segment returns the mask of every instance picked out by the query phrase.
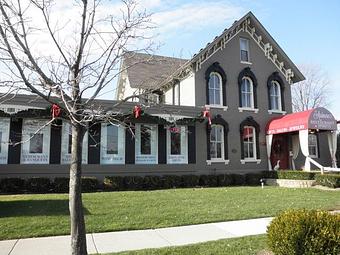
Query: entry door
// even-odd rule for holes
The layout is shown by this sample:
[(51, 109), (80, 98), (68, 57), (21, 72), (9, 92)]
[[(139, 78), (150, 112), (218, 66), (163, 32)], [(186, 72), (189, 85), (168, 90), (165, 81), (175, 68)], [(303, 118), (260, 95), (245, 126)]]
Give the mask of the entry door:
[(274, 168), (277, 163), (278, 160), (280, 160), (280, 169), (288, 169), (289, 167), (289, 160), (288, 141), (288, 136), (284, 134), (280, 134), (282, 135), (274, 135), (273, 137), (271, 153), (271, 159), (272, 167)]

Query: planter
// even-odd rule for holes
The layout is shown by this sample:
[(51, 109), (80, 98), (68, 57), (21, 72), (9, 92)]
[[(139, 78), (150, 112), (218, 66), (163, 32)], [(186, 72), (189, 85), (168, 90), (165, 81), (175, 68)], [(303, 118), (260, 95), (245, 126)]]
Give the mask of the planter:
[(271, 186), (275, 186), (291, 188), (308, 188), (314, 186), (316, 181), (314, 180), (299, 180), (281, 179), (265, 179), (265, 184)]

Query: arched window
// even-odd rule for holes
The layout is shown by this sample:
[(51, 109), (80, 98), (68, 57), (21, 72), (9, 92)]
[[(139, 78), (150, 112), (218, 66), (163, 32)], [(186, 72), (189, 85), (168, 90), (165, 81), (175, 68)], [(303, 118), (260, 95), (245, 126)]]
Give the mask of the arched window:
[(255, 162), (259, 163), (260, 161), (259, 140), (259, 136), (260, 128), (258, 123), (250, 116), (245, 119), (245, 120), (241, 122), (240, 127), (241, 150), (241, 163), (250, 162)]
[(210, 135), (210, 156), (211, 160), (222, 159), (224, 159), (224, 137), (223, 126), (221, 125), (213, 125), (211, 126)]
[(243, 109), (248, 110), (250, 110), (256, 112), (258, 111), (257, 106), (257, 80), (254, 73), (253, 73), (249, 67), (246, 67), (240, 72), (238, 77), (239, 93), (239, 110), (242, 111)]
[(245, 126), (243, 129), (243, 134), (242, 138), (243, 142), (244, 159), (256, 159), (256, 135), (255, 128), (251, 126)]
[(206, 85), (206, 104), (214, 106), (214, 105), (221, 106), (226, 106), (226, 86), (227, 78), (225, 73), (223, 69), (219, 64), (218, 62), (214, 62), (206, 71), (205, 73)]
[(281, 90), (280, 85), (277, 81), (273, 80), (272, 82), (271, 80), (271, 85), (269, 90), (270, 96), (270, 109), (273, 110), (277, 110), (281, 111), (282, 110), (281, 103)]
[(274, 72), (269, 76), (267, 81), (268, 95), (268, 104), (269, 110), (275, 112), (275, 111), (282, 112), (280, 111), (285, 111), (284, 96), (284, 83), (278, 72)]
[(222, 97), (222, 81), (221, 77), (218, 73), (214, 72), (213, 71), (210, 75), (208, 84), (209, 90), (209, 104), (212, 105), (222, 105), (223, 100)]
[(241, 88), (241, 107), (248, 108), (254, 108), (254, 97), (253, 88), (253, 84), (251, 79), (247, 77), (243, 77), (242, 79)]
[(212, 124), (207, 126), (207, 160), (208, 164), (215, 162), (223, 162), (227, 165), (229, 161), (228, 158), (228, 134), (229, 128), (228, 123), (220, 116), (222, 115), (218, 115), (211, 120)]

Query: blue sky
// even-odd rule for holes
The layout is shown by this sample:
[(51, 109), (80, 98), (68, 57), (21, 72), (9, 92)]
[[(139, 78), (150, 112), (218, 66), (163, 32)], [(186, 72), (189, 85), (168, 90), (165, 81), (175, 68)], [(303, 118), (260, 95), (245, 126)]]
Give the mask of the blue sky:
[(221, 34), (223, 30), (231, 25), (233, 21), (240, 18), (249, 11), (252, 11), (295, 64), (308, 64), (317, 65), (327, 72), (331, 81), (331, 95), (330, 99), (332, 103), (330, 109), (336, 117), (340, 119), (340, 77), (340, 52), (339, 48), (340, 42), (340, 0), (318, 1), (314, 0), (306, 1), (277, 0), (257, 1), (242, 0), (238, 1), (200, 1), (196, 0), (188, 1), (149, 0), (144, 2), (146, 7), (154, 13), (154, 19), (159, 28), (157, 29), (158, 35), (157, 40), (161, 42), (161, 46), (157, 53), (164, 55), (189, 58), (196, 53), (217, 35)]

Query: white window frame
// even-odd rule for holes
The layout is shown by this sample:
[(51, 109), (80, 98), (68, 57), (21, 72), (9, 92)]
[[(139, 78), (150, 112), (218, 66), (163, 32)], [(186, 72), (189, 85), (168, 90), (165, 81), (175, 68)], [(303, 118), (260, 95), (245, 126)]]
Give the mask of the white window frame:
[[(71, 162), (71, 154), (68, 150), (70, 134), (72, 135), (72, 127), (70, 123), (66, 121), (63, 121), (62, 125), (61, 152), (60, 164), (70, 164)], [(88, 133), (87, 131), (84, 135), (82, 147), (82, 164), (87, 164), (88, 160)]]
[[(50, 152), (50, 134), (51, 129), (50, 125), (45, 126), (48, 120), (40, 120), (24, 119), (22, 127), (22, 140), (23, 142), (21, 148), (21, 158), (20, 160), (21, 164), (49, 164)], [(43, 136), (42, 153), (30, 153), (30, 149), (31, 135), (32, 133), (42, 134)]]
[[(240, 61), (241, 63), (245, 63), (250, 64), (250, 58), (249, 43), (249, 39), (243, 38), (241, 36), (240, 41)], [(245, 61), (246, 60), (242, 60), (242, 55), (241, 51), (243, 50), (247, 52), (248, 59)], [(246, 48), (247, 49), (242, 49), (242, 42), (245, 42)]]
[[(242, 142), (244, 157), (244, 161), (252, 161), (257, 160), (257, 156), (256, 143), (257, 142), (256, 139), (256, 131), (255, 127), (251, 126), (245, 126), (243, 127), (243, 131), (242, 135), (244, 135), (244, 131), (247, 127), (248, 128), (252, 129), (253, 135), (253, 142), (252, 147), (253, 145), (253, 157), (246, 157), (245, 152), (245, 143), (242, 136)], [(249, 145), (249, 142), (248, 143)]]
[[(319, 157), (318, 144), (318, 138), (316, 134), (309, 134), (308, 137), (308, 144), (309, 156), (312, 158), (317, 158)], [(311, 154), (311, 149), (309, 148), (314, 147), (315, 151), (315, 154)]]
[[(135, 164), (158, 164), (158, 127), (157, 125), (149, 124), (136, 124), (136, 129), (135, 139), (136, 137), (135, 144)], [(146, 126), (150, 128), (151, 138), (151, 154), (142, 154), (141, 151), (141, 127), (142, 125)]]
[[(209, 100), (209, 105), (212, 106), (223, 106), (223, 96), (222, 83), (222, 79), (221, 75), (217, 72), (211, 72), (209, 75), (208, 87), (208, 91), (209, 95), (208, 94)], [(218, 77), (219, 83), (219, 89), (220, 93), (219, 94), (220, 98), (220, 102), (219, 104), (213, 103), (210, 102), (210, 90), (214, 90), (214, 93), (216, 90), (216, 88), (210, 88), (210, 80), (212, 75), (216, 75)], [(215, 93), (214, 94), (214, 102), (215, 100)]]
[[(210, 147), (211, 150), (212, 143), (215, 143), (215, 147), (217, 148), (217, 143), (220, 143), (221, 145), (221, 156), (220, 158), (216, 157), (212, 157), (211, 152), (210, 150), (209, 154), (210, 152), (210, 159), (212, 162), (215, 161), (224, 161), (225, 159), (225, 152), (224, 135), (224, 126), (222, 125), (216, 124), (212, 124), (214, 125), (211, 125), (210, 135), (209, 139)], [(212, 141), (211, 139), (211, 135), (214, 128), (218, 128), (216, 127), (221, 128), (221, 141)]]
[[(254, 106), (254, 89), (252, 80), (248, 77), (243, 77), (242, 80), (240, 92), (241, 92), (241, 109), (255, 109)], [(243, 94), (250, 95), (250, 105), (244, 105), (245, 102), (243, 102)], [(243, 85), (246, 80), (249, 82), (250, 90), (249, 92), (243, 91)]]
[[(281, 88), (280, 84), (276, 81), (271, 81), (270, 92), (269, 90), (270, 98), (270, 103), (271, 109), (269, 110), (276, 111), (282, 111), (281, 93)], [(277, 100), (277, 104), (278, 108), (272, 108), (272, 104), (274, 98), (275, 99)], [(278, 94), (276, 96), (275, 92), (273, 95), (272, 91), (276, 92), (275, 91), (275, 86), (277, 89)]]
[(181, 153), (179, 154), (171, 154), (171, 132), (168, 128), (167, 131), (167, 164), (188, 164), (188, 137), (187, 132), (188, 134), (187, 127), (185, 126), (176, 126), (179, 130), (180, 135), (181, 139), (181, 145), (180, 143), (181, 149)]
[[(119, 125), (117, 125), (106, 123), (102, 123), (101, 125), (101, 129), (100, 158), (100, 164), (125, 164), (125, 128)], [(118, 142), (117, 140), (118, 148), (118, 153), (114, 154), (108, 154), (107, 151), (107, 134), (108, 128), (107, 128), (109, 125), (116, 126), (118, 130)]]
[(173, 91), (173, 105), (180, 105), (180, 83), (176, 83), (174, 86)]
[(8, 154), (9, 138), (10, 122), (10, 118), (0, 118), (0, 136), (1, 134), (0, 141), (0, 164), (7, 164), (8, 160)]

